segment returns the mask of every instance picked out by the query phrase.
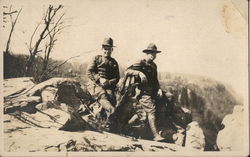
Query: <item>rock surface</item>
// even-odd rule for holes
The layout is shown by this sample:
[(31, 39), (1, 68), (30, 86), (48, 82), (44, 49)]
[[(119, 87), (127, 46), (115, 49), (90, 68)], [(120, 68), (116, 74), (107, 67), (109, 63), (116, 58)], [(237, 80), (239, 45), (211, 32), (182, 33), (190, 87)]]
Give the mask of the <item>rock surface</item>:
[[(19, 78), (17, 79), (20, 85), (13, 86), (9, 86), (5, 84), (6, 93), (3, 94), (8, 96), (4, 97), (5, 101), (4, 106), (4, 112), (6, 113), (10, 113), (19, 110), (30, 112), (34, 112), (32, 111), (34, 110), (36, 105), (41, 102), (45, 105), (50, 101), (54, 100), (57, 89), (58, 86), (64, 82), (73, 82), (76, 84), (78, 83), (72, 79), (66, 78), (53, 78), (43, 82), (36, 85), (29, 86), (25, 85), (22, 85), (23, 82), (29, 82), (28, 84), (30, 84), (30, 82), (31, 81), (26, 78)], [(13, 92), (15, 89), (23, 87), (24, 86), (26, 87), (21, 89), (23, 89), (24, 90), (17, 92)], [(7, 82), (15, 82), (14, 79), (8, 79)], [(8, 95), (10, 92), (7, 91), (12, 91), (11, 95)], [(45, 108), (43, 107), (38, 107), (41, 108)], [(15, 87), (18, 86), (20, 87)], [(7, 89), (10, 88), (12, 89)]]
[(4, 92), (4, 97), (14, 94), (18, 92), (21, 92), (28, 88), (32, 87), (33, 85), (34, 87), (34, 83), (31, 81), (31, 77), (24, 77), (20, 78), (10, 79), (5, 79), (3, 85), (4, 85), (3, 94)]
[(173, 89), (175, 98), (182, 107), (188, 108), (191, 112), (193, 121), (197, 121), (202, 129), (204, 134), (206, 143), (205, 147), (205, 151), (217, 151), (218, 149), (216, 142), (218, 132), (220, 131), (222, 121), (225, 116), (232, 113), (234, 106), (243, 104), (242, 99), (235, 94), (229, 85), (224, 84), (220, 82), (206, 77), (193, 75), (175, 74), (171, 73), (167, 73), (167, 76), (162, 75), (161, 86), (164, 89), (171, 87)]
[(21, 151), (26, 152), (49, 151), (49, 152), (70, 151), (133, 151), (131, 152), (140, 151), (163, 151), (165, 152), (182, 151), (186, 149), (182, 147), (177, 145), (144, 140), (137, 140), (131, 137), (126, 137), (106, 132), (101, 133), (92, 131), (83, 131), (73, 132), (61, 131), (57, 129), (62, 126), (69, 117), (69, 114), (64, 111), (56, 109), (47, 109), (42, 112), (38, 112), (34, 114), (30, 114), (23, 112), (17, 112), (9, 114), (4, 114), (4, 150), (7, 152), (17, 152)]
[(53, 87), (48, 87), (44, 89), (41, 93), (42, 102), (46, 103), (50, 101), (53, 101), (55, 98), (57, 90), (57, 88)]
[[(123, 136), (106, 132), (89, 131), (90, 129), (86, 122), (75, 112), (81, 103), (70, 87), (76, 85), (75, 83), (71, 84), (72, 80), (68, 79), (54, 78), (34, 86), (30, 89), (26, 88), (24, 92), (17, 93), (12, 98), (5, 102), (5, 109), (9, 109), (7, 113), (4, 114), (4, 150), (7, 152), (16, 152), (21, 151), (23, 152), (52, 151), (60, 152), (58, 151), (129, 151), (133, 152), (138, 151), (163, 151), (167, 152), (184, 151), (184, 148), (175, 144), (164, 143), (138, 139), (127, 136)], [(29, 112), (29, 110), (24, 110), (21, 104), (22, 102), (31, 103), (33, 104), (32, 108), (35, 112)], [(83, 97), (89, 97), (83, 91), (78, 93), (83, 94)], [(57, 93), (57, 100), (61, 101), (60, 103), (56, 102), (56, 91)], [(61, 131), (62, 127), (66, 130), (70, 131)], [(70, 130), (72, 125), (75, 130)], [(81, 126), (80, 130), (85, 130), (83, 131), (79, 131), (79, 127), (76, 126)], [(23, 106), (27, 108), (27, 103)]]
[(244, 137), (244, 110), (243, 106), (238, 105), (236, 106), (235, 106), (232, 114), (225, 116), (222, 122), (222, 127), (225, 127), (218, 133), (217, 140), (217, 144), (220, 150), (223, 151), (238, 151), (243, 150), (244, 146), (244, 139), (247, 137)]
[[(88, 101), (81, 102), (68, 86), (72, 81), (71, 79), (61, 78), (54, 78), (40, 84), (31, 86), (30, 90), (26, 84), (21, 89), (20, 87), (18, 92), (13, 92), (16, 90), (7, 88), (17, 88), (13, 86), (9, 86), (5, 83), (5, 91), (14, 91), (12, 92), (6, 92), (5, 96), (11, 96), (5, 99), (4, 108), (6, 111), (3, 119), (4, 121), (4, 150), (9, 152), (22, 151), (26, 152), (43, 151), (133, 151), (172, 151), (191, 151), (204, 150), (205, 141), (204, 136), (204, 127), (200, 126), (201, 122), (205, 123), (211, 117), (211, 112), (206, 112), (203, 117), (199, 114), (204, 111), (205, 104), (206, 100), (203, 96), (204, 93), (199, 92), (200, 96), (195, 94), (200, 88), (189, 90), (182, 92), (182, 100), (180, 105), (190, 109), (190, 105), (194, 105), (191, 108), (192, 117), (188, 116), (184, 118), (188, 121), (193, 119), (198, 121), (190, 123), (186, 129), (182, 128), (177, 131), (176, 135), (178, 139), (174, 144), (157, 142), (138, 139), (138, 140), (131, 137), (104, 132), (102, 133), (94, 131), (85, 130), (89, 127), (82, 126), (84, 131), (71, 130), (72, 132), (58, 130), (67, 123), (71, 126), (71, 122), (80, 118), (78, 116), (72, 116), (79, 107)], [(218, 137), (218, 143), (220, 143), (220, 149), (224, 150), (230, 147), (230, 150), (235, 150), (235, 146), (228, 146), (222, 142), (224, 142), (223, 138)], [(90, 99), (88, 94), (81, 88), (80, 94), (88, 100)], [(227, 121), (232, 122), (232, 119), (226, 117), (223, 123), (229, 126)], [(211, 90), (210, 93), (219, 90), (204, 88), (204, 91)], [(240, 109), (236, 108), (234, 112), (244, 112)], [(74, 123), (77, 125), (85, 125), (85, 123)], [(56, 96), (60, 103), (54, 101)], [(238, 127), (235, 123), (231, 129)], [(79, 86), (76, 82), (75, 89), (79, 88)], [(182, 119), (176, 116), (177, 122)], [(187, 99), (183, 99), (183, 95), (187, 95)], [(212, 131), (211, 135), (215, 135), (216, 132)], [(221, 86), (219, 89), (225, 90)], [(186, 115), (191, 115), (188, 111)], [(56, 95), (56, 92), (62, 94)], [(212, 98), (211, 102), (215, 102)], [(223, 101), (227, 101), (223, 97)], [(21, 81), (21, 84), (26, 81)], [(180, 146), (185, 144), (185, 147)], [(213, 139), (211, 143), (215, 142)], [(185, 109), (183, 112), (186, 113)]]
[(185, 147), (190, 148), (197, 149), (203, 151), (205, 146), (205, 137), (202, 130), (199, 125), (198, 122), (194, 121), (189, 124), (188, 124), (187, 128), (186, 137)]

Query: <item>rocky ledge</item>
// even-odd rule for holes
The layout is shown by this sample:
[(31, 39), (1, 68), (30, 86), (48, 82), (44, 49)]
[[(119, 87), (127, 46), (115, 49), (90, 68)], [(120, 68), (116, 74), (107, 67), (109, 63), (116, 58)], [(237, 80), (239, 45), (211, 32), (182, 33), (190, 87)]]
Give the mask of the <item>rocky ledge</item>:
[[(4, 111), (5, 113), (3, 118), (4, 134), (4, 151), (9, 152), (42, 152), (46, 151), (50, 152), (73, 151), (118, 151), (139, 152), (143, 151), (172, 152), (199, 151), (203, 151), (207, 140), (204, 134), (204, 129), (201, 129), (199, 120), (190, 122), (184, 129), (176, 130), (177, 140), (171, 143), (162, 142), (158, 142), (137, 138), (131, 136), (120, 134), (116, 134), (105, 131), (96, 130), (91, 128), (86, 119), (79, 120), (79, 118), (73, 116), (69, 106), (64, 103), (50, 103), (55, 101), (56, 93), (58, 94), (58, 87), (65, 82), (73, 82), (77, 86), (81, 85), (73, 80), (64, 78), (54, 78), (36, 85), (31, 82), (29, 78), (18, 78), (19, 83), (15, 85), (16, 79), (9, 79), (4, 81)], [(233, 140), (223, 142), (224, 136), (233, 128), (242, 126), (240, 122), (241, 118), (234, 114), (239, 114), (244, 111), (235, 107), (235, 113), (224, 118), (222, 123), (227, 127), (219, 133), (217, 142), (221, 150), (234, 150), (235, 146), (226, 146)], [(81, 126), (81, 129), (77, 129), (72, 131), (64, 131), (60, 129), (66, 124), (75, 120), (74, 118), (78, 119), (71, 126)], [(74, 104), (79, 108), (82, 102), (71, 97), (69, 101)], [(71, 91), (64, 93), (65, 101), (70, 97)], [(232, 120), (232, 116), (237, 117), (235, 123), (231, 124)], [(182, 89), (180, 94), (184, 95)], [(190, 112), (190, 109), (185, 112)], [(86, 97), (88, 95), (82, 95)]]

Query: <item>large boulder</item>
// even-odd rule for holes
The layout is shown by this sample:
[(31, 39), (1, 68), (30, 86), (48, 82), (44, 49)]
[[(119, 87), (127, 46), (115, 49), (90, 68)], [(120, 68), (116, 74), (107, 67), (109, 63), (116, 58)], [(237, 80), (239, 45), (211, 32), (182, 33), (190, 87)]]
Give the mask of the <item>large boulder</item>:
[(16, 99), (10, 102), (5, 102), (4, 107), (4, 111), (5, 115), (7, 113), (11, 113), (17, 111), (22, 111), (30, 113), (32, 113), (36, 112), (35, 110), (35, 106), (39, 103), (41, 102), (41, 97), (37, 96), (32, 96), (28, 97), (24, 97), (19, 99)]
[(244, 113), (243, 115), (244, 110), (243, 106), (238, 105), (234, 107), (233, 113), (226, 116), (225, 117), (222, 122), (222, 127), (225, 127), (218, 133), (217, 140), (217, 144), (220, 150), (223, 151), (238, 151), (243, 150), (244, 146), (244, 139), (247, 137), (244, 137)]
[(42, 90), (41, 94), (42, 102), (46, 103), (50, 101), (54, 101), (54, 100), (56, 96), (57, 88), (55, 87), (46, 87), (46, 88)]
[[(49, 99), (54, 99), (49, 96), (49, 98), (47, 92), (48, 88), (57, 88), (60, 83), (67, 81), (73, 81), (72, 79), (62, 78), (53, 78), (51, 79), (43, 82), (36, 85), (31, 85), (30, 80), (25, 80), (30, 84), (29, 86), (25, 86), (24, 90), (14, 92), (13, 91), (11, 95), (7, 95), (4, 99), (4, 109), (5, 113), (11, 113), (17, 111), (21, 111), (19, 110), (26, 111), (32, 113), (35, 111), (35, 106), (40, 103), (45, 103), (49, 101)], [(23, 79), (17, 78), (17, 82), (19, 82), (20, 86), (24, 86), (20, 80), (24, 81)], [(7, 84), (5, 84), (5, 89), (6, 91), (10, 88), (6, 88)], [(11, 78), (11, 82), (15, 82), (15, 79), (12, 79)], [(4, 82), (6, 82), (10, 81), (10, 80), (8, 80)], [(41, 94), (43, 91), (43, 97)]]
[(189, 124), (188, 124), (186, 132), (186, 138), (185, 147), (194, 149), (203, 151), (205, 147), (205, 137), (202, 130), (199, 125), (198, 122), (194, 121)]
[[(4, 107), (5, 114), (12, 114), (24, 120), (27, 120), (27, 118), (22, 116), (26, 114), (22, 112), (33, 113), (33, 115), (38, 115), (42, 113), (42, 117), (45, 115), (55, 121), (54, 114), (60, 113), (64, 111), (66, 115), (64, 117), (67, 119), (62, 122), (60, 128), (58, 125), (59, 130), (76, 131), (81, 130), (92, 129), (87, 123), (86, 121), (82, 119), (78, 112), (79, 107), (84, 104), (87, 105), (92, 99), (91, 97), (85, 89), (81, 87), (80, 83), (72, 79), (64, 78), (53, 78), (28, 88), (22, 92), (17, 93), (8, 97), (5, 102)], [(38, 119), (38, 121), (33, 121), (36, 119), (30, 119), (29, 121), (36, 126), (40, 126), (39, 122), (47, 122), (45, 119), (39, 120), (40, 116), (36, 116)], [(48, 113), (51, 109), (56, 109), (52, 115)], [(21, 116), (18, 113), (22, 113)], [(57, 122), (54, 123), (58, 124)]]

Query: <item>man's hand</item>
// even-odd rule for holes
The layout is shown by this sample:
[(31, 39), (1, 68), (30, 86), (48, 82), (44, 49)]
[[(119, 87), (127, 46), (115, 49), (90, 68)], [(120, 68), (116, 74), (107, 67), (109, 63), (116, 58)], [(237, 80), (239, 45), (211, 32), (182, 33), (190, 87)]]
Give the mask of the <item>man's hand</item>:
[(135, 70), (127, 69), (125, 72), (125, 76), (130, 75), (135, 75)]
[(139, 71), (139, 76), (141, 80), (141, 83), (146, 83), (147, 81), (147, 79), (144, 73), (140, 72)]
[(128, 70), (126, 70), (124, 74), (126, 76), (130, 74), (130, 71)]
[(162, 97), (163, 96), (163, 92), (160, 88), (157, 93), (157, 96)]
[(102, 78), (100, 78), (100, 82), (102, 86), (108, 86), (109, 84), (109, 80)]

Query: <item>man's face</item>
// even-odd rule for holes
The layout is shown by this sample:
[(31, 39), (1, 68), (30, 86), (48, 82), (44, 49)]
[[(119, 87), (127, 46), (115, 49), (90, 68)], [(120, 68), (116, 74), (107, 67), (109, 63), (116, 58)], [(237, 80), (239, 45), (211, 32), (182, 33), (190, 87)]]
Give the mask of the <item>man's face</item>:
[(152, 53), (147, 53), (146, 56), (148, 61), (153, 61), (156, 57), (157, 53), (155, 52), (150, 52)]
[(110, 57), (113, 50), (113, 48), (109, 46), (103, 46), (103, 52), (105, 57)]

